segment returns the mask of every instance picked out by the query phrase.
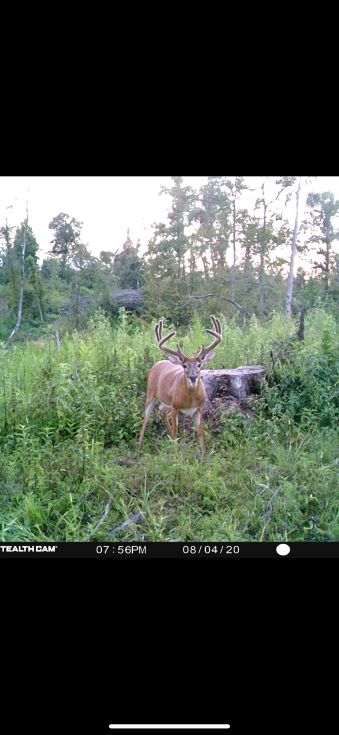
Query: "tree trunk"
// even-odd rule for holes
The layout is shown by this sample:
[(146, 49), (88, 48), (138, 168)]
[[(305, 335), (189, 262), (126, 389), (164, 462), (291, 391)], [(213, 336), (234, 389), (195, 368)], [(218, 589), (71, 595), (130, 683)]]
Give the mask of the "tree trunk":
[(259, 280), (259, 313), (260, 321), (263, 322), (264, 308), (264, 248), (263, 243), (261, 243), (260, 252)]
[(177, 252), (177, 277), (178, 281), (180, 279), (181, 271), (181, 265), (180, 254), (179, 256)]
[(76, 329), (80, 328), (79, 327), (79, 285), (77, 282), (76, 289)]
[(325, 243), (326, 245), (325, 264), (325, 279), (324, 277), (325, 285), (325, 292), (326, 296), (328, 294), (329, 286), (329, 282), (330, 260), (330, 240), (328, 234), (326, 234), (326, 239)]
[(20, 328), (22, 316), (23, 299), (24, 285), (24, 272), (25, 260), (26, 238), (26, 226), (27, 222), (25, 222), (25, 226), (24, 231), (22, 248), (21, 257), (21, 267), (20, 290), (17, 321), (15, 326), (13, 330), (8, 339), (9, 344), (13, 338)]
[(44, 320), (41, 307), (39, 296), (37, 292), (36, 291), (37, 303), (40, 316), (41, 322), (44, 323)]
[(211, 256), (212, 270), (213, 278), (216, 278), (217, 272), (217, 263), (216, 259), (215, 254), (213, 251), (213, 249), (211, 246)]
[(204, 269), (204, 272), (206, 280), (209, 280), (209, 265), (206, 256), (201, 256), (202, 261)]
[(296, 252), (297, 245), (298, 227), (299, 201), (301, 185), (301, 177), (300, 175), (298, 188), (296, 194), (296, 212), (294, 228), (292, 240), (290, 265), (288, 279), (286, 301), (286, 307), (285, 314), (287, 318), (291, 316), (293, 293), (294, 277), (294, 263)]
[(190, 251), (190, 260), (189, 264), (190, 272), (190, 280), (189, 278), (190, 286), (190, 290), (192, 294), (194, 284), (195, 262), (195, 257), (193, 249), (193, 246), (191, 246)]
[(297, 338), (300, 342), (304, 340), (305, 332), (305, 314), (306, 310), (304, 306), (301, 309), (299, 324), (299, 326), (297, 334)]
[(265, 250), (266, 228), (266, 212), (267, 206), (264, 200), (264, 212), (263, 229), (260, 246), (260, 255), (259, 278), (259, 315), (261, 323), (263, 322), (264, 314), (264, 278), (265, 256)]
[(236, 278), (236, 221), (236, 211), (235, 196), (233, 202), (233, 256), (232, 279), (232, 286), (231, 284), (232, 299), (235, 300)]
[(65, 251), (62, 253), (61, 262), (61, 268), (60, 275), (63, 280), (66, 280), (66, 274), (67, 258), (67, 254)]

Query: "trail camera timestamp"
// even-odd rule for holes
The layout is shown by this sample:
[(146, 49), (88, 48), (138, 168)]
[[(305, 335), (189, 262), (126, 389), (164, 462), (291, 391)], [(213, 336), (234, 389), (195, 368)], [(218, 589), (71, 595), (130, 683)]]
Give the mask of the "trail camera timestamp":
[(240, 546), (227, 543), (183, 543), (169, 544), (145, 543), (141, 544), (133, 543), (107, 544), (97, 544), (95, 548), (96, 556), (100, 558), (135, 557), (147, 558), (147, 556), (154, 557), (168, 557), (172, 556), (178, 558), (208, 557), (213, 558), (236, 556), (240, 555)]
[(128, 556), (133, 555), (137, 556), (141, 555), (146, 556), (147, 554), (147, 545), (130, 544), (120, 545), (108, 544), (104, 545), (96, 545), (96, 554), (101, 556), (122, 555)]
[(219, 555), (219, 556), (228, 554), (235, 555), (239, 554), (240, 550), (239, 545), (221, 544), (216, 545), (210, 544), (191, 544), (187, 545), (183, 545), (182, 549), (183, 555), (188, 556), (193, 556), (197, 555), (208, 556), (210, 555), (215, 556)]

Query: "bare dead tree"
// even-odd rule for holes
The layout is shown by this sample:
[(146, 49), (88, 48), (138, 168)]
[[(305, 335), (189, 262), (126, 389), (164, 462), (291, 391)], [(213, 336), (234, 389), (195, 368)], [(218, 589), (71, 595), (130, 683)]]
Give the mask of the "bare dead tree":
[(24, 289), (25, 271), (25, 261), (26, 239), (26, 231), (28, 219), (28, 206), (26, 202), (26, 219), (24, 223), (24, 228), (22, 245), (21, 256), (21, 265), (20, 286), (20, 290), (18, 308), (18, 312), (16, 324), (10, 335), (8, 339), (8, 344), (10, 344), (13, 338), (18, 331), (20, 327), (22, 318), (23, 298)]
[(301, 181), (302, 177), (300, 175), (298, 188), (296, 192), (296, 213), (293, 234), (291, 248), (291, 253), (290, 264), (287, 287), (285, 316), (289, 317), (291, 316), (292, 306), (293, 293), (294, 277), (294, 263), (297, 247), (298, 225), (299, 206), (299, 202), (301, 186)]
[(265, 253), (266, 241), (267, 219), (267, 213), (268, 205), (265, 198), (265, 186), (263, 182), (262, 186), (263, 198), (262, 197), (263, 209), (263, 219), (262, 234), (260, 240), (260, 255), (259, 278), (259, 310), (260, 320), (262, 324), (264, 314), (264, 306), (265, 296), (264, 291), (265, 269)]

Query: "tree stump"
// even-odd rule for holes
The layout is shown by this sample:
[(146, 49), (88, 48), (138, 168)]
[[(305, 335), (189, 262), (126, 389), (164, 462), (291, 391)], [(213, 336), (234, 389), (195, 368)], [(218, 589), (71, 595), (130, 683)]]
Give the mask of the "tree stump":
[[(262, 365), (252, 365), (226, 370), (203, 370), (201, 373), (207, 396), (203, 411), (203, 416), (212, 431), (218, 433), (222, 423), (221, 419), (231, 411), (235, 411), (245, 416), (249, 419), (253, 419), (255, 414), (255, 399), (254, 394), (260, 393), (260, 382), (264, 379), (266, 371)], [(185, 416), (184, 425), (186, 420)]]
[(225, 370), (201, 370), (201, 377), (204, 384), (208, 400), (211, 401), (215, 398), (228, 395), (238, 399), (243, 399), (247, 398), (252, 394), (260, 392), (260, 383), (265, 376), (266, 371), (263, 365), (256, 365), (252, 366), (242, 366), (235, 369)]

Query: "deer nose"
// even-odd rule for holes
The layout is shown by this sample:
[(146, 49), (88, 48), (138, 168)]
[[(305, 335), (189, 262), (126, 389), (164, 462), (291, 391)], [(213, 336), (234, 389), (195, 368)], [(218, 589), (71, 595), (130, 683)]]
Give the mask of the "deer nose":
[(195, 376), (190, 376), (190, 379), (192, 383), (195, 383), (197, 379), (197, 377)]

